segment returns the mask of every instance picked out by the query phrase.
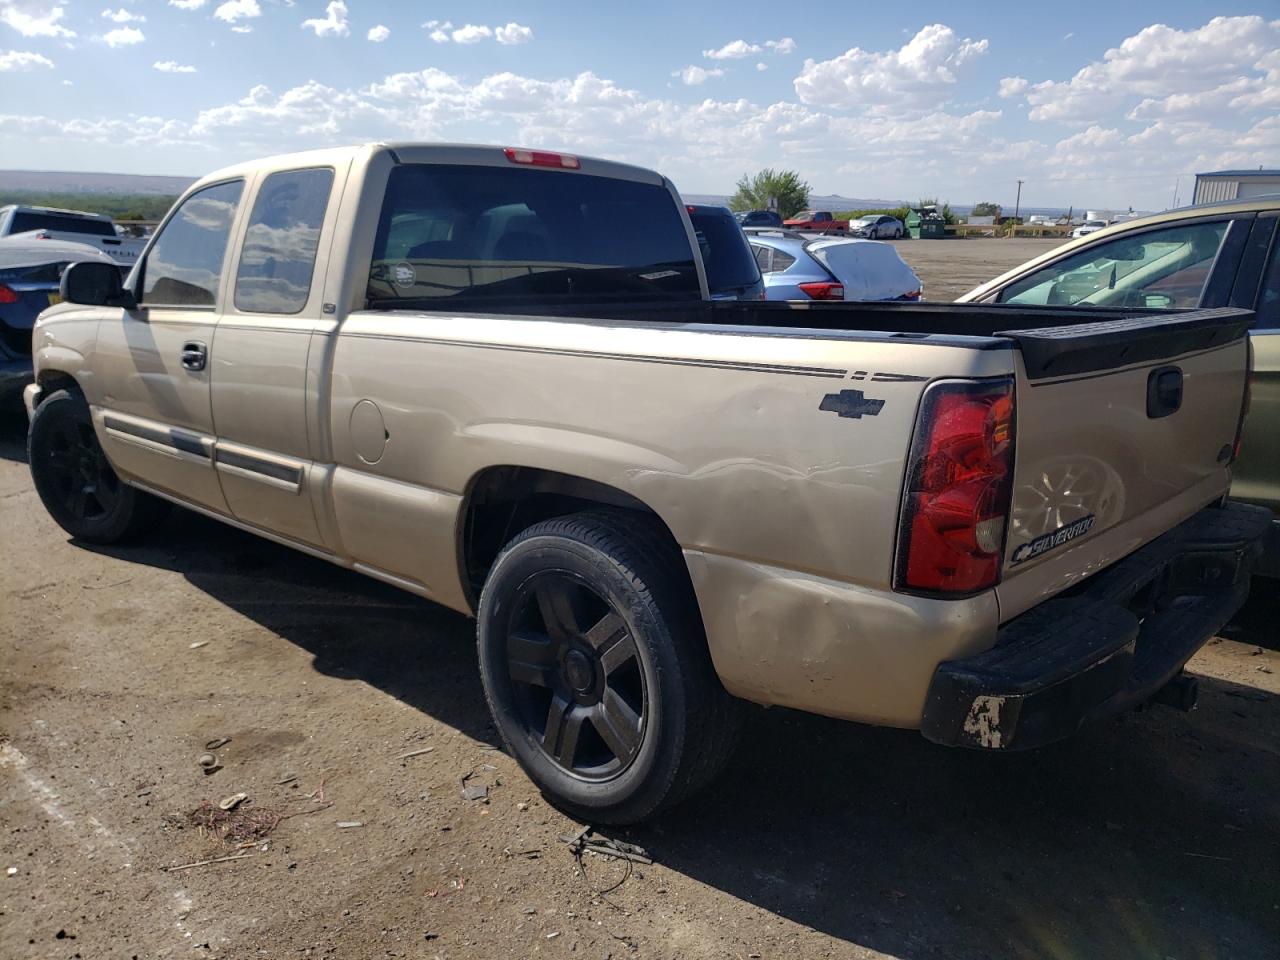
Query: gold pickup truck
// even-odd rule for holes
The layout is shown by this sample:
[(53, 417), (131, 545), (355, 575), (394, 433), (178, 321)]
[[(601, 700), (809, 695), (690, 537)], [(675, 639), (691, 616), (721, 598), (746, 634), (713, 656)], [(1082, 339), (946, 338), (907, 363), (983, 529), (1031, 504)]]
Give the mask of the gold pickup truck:
[(62, 278), (64, 303), (41, 314), (34, 337), (36, 382), (27, 389), (31, 475), (50, 514), (76, 539), (108, 543), (149, 529), (168, 500), (476, 616), (479, 664), (490, 708), (509, 749), (553, 802), (592, 822), (632, 822), (652, 815), (710, 781), (732, 749), (744, 700), (920, 731), (935, 742), (987, 750), (1022, 750), (1069, 736), (1081, 723), (1154, 698), (1187, 702), (1194, 688), (1182, 665), (1242, 604), (1268, 512), (1224, 502), (1246, 394), (1248, 310), (1222, 309), (1163, 316), (1101, 309), (1083, 326), (1079, 309), (909, 304), (709, 302), (701, 254), (684, 207), (669, 181), (644, 169), (557, 153), (472, 146), (378, 144), (246, 163), (205, 177), (177, 202), (125, 283), (110, 265), (74, 264)]

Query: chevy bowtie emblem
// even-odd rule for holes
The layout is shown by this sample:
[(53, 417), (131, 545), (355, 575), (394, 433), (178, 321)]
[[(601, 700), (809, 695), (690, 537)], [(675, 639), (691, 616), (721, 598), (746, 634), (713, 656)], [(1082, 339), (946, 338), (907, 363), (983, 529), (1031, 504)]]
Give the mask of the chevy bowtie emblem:
[(820, 411), (835, 412), (840, 418), (852, 418), (859, 419), (864, 416), (877, 416), (884, 405), (884, 400), (866, 398), (863, 391), (854, 389), (826, 395), (819, 406)]

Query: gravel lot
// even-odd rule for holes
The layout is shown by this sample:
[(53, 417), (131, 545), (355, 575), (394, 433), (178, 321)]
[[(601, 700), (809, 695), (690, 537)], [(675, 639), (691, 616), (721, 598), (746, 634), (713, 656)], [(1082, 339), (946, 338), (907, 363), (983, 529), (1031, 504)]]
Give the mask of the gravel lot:
[(978, 285), (997, 276), (1014, 267), (1061, 245), (1064, 241), (1057, 238), (1022, 238), (988, 239), (973, 238), (945, 240), (904, 240), (893, 242), (900, 254), (923, 281), (926, 300), (951, 301)]
[[(70, 542), (39, 505), (25, 465), (23, 419), (0, 421), (0, 775), (0, 957), (11, 958), (309, 957), (600, 958), (1143, 958), (1274, 957), (1280, 926), (1280, 659), (1276, 650), (1277, 590), (1263, 582), (1241, 617), (1192, 662), (1202, 679), (1200, 708), (1188, 715), (1156, 707), (1086, 731), (1069, 743), (1031, 755), (996, 757), (946, 751), (909, 732), (870, 729), (781, 710), (754, 712), (748, 741), (723, 781), (658, 823), (619, 835), (650, 850), (657, 863), (632, 867), (587, 856), (584, 875), (558, 837), (579, 827), (547, 805), (495, 743), (475, 671), (472, 625), (466, 619), (383, 585), (181, 510), (142, 544), (108, 550)], [(1038, 240), (903, 243), (933, 297), (950, 283), (958, 294), (1001, 267), (1033, 255)], [(270, 832), (264, 845), (222, 843), (190, 823), (191, 811), (241, 791), (249, 796), (238, 812)], [(217, 772), (205, 775), (197, 761), (216, 738)], [(463, 779), (489, 787), (486, 800), (463, 799)], [(232, 856), (241, 858), (170, 872), (166, 868)]]

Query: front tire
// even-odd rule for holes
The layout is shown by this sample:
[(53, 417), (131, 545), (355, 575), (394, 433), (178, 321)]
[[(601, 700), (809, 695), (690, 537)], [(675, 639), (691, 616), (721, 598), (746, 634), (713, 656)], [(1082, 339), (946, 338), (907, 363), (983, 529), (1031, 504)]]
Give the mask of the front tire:
[(48, 513), (71, 537), (96, 544), (109, 544), (130, 538), (160, 522), (167, 504), (126, 484), (116, 475), (97, 439), (87, 403), (78, 392), (64, 389), (53, 392), (37, 407), (31, 419), (28, 434), (28, 459), (34, 486)]
[(478, 641), (481, 676), (494, 721), (509, 750), (552, 803), (576, 817), (594, 823), (629, 824), (651, 817), (708, 783), (729, 759), (739, 726), (740, 704), (726, 693), (713, 670), (695, 600), (679, 550), (664, 529), (648, 517), (601, 510), (542, 522), (523, 532), (504, 549), (488, 575), (478, 611)]

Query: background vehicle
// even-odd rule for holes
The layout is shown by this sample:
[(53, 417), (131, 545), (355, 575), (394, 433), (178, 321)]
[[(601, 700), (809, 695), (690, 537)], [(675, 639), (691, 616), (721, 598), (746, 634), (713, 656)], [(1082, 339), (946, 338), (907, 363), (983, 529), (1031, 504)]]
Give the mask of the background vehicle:
[(849, 227), (848, 221), (835, 219), (832, 213), (828, 211), (812, 211), (806, 210), (789, 219), (784, 220), (783, 225), (787, 228), (797, 230), (821, 231), (829, 233), (843, 233), (848, 231)]
[(923, 291), (922, 283), (893, 247), (877, 242), (840, 238), (806, 238), (795, 232), (753, 231), (749, 236), (755, 259), (764, 277), (766, 300), (919, 300)]
[(59, 281), (68, 263), (88, 261), (113, 263), (110, 257), (85, 244), (17, 237), (0, 238), (0, 410), (17, 406), (22, 389), (32, 381), (32, 332), (38, 314), (51, 305), (60, 302)]
[(1240, 458), (1234, 467), (1232, 497), (1271, 508), (1278, 520), (1259, 571), (1280, 577), (1280, 232), (1280, 196), (1276, 195), (1188, 207), (1115, 225), (1107, 233), (1064, 245), (960, 296), (958, 302), (1142, 307), (1164, 310), (1234, 306), (1255, 310), (1256, 320), (1251, 333), (1253, 367), (1250, 410), (1244, 426)]
[(736, 212), (735, 217), (742, 227), (774, 227), (781, 228), (783, 224), (782, 216), (775, 211), (759, 210)]
[(1100, 231), (1104, 229), (1109, 225), (1107, 221), (1103, 220), (1087, 220), (1081, 225), (1075, 228), (1072, 232), (1072, 237), (1078, 239)]
[(900, 239), (904, 234), (903, 223), (894, 217), (886, 215), (868, 215), (850, 222), (849, 227), (850, 236), (869, 239)]
[(106, 254), (126, 273), (131, 269), (145, 246), (145, 240), (120, 236), (111, 217), (79, 211), (19, 205), (0, 206), (0, 238), (26, 235), (30, 239), (55, 240), (89, 245)]
[[(1153, 697), (1245, 599), (1251, 557), (1271, 515), (1248, 505), (1222, 506), (1247, 377), (1246, 311), (1135, 319), (1099, 309), (1082, 337), (1073, 311), (943, 304), (709, 302), (690, 219), (670, 182), (649, 170), (552, 152), (465, 145), (374, 144), (272, 158), (221, 170), (192, 185), (160, 227), (125, 289), (113, 265), (76, 263), (61, 278), (65, 302), (42, 313), (34, 336), (37, 382), (26, 388), (32, 482), (51, 516), (77, 539), (104, 544), (152, 528), (161, 497), (476, 616), (480, 672), (495, 727), (547, 797), (588, 822), (634, 822), (708, 784), (728, 757), (739, 725), (736, 697), (910, 729), (940, 743), (990, 750), (1024, 749), (1069, 736), (1082, 721)], [(1158, 392), (1153, 414), (1151, 376), (1176, 362), (1196, 389)], [(1059, 493), (1062, 469), (1092, 464), (1100, 482)]]
[(764, 300), (763, 281), (741, 228), (731, 212), (725, 207), (706, 205), (688, 205), (687, 209), (695, 234), (704, 265), (711, 300)]

